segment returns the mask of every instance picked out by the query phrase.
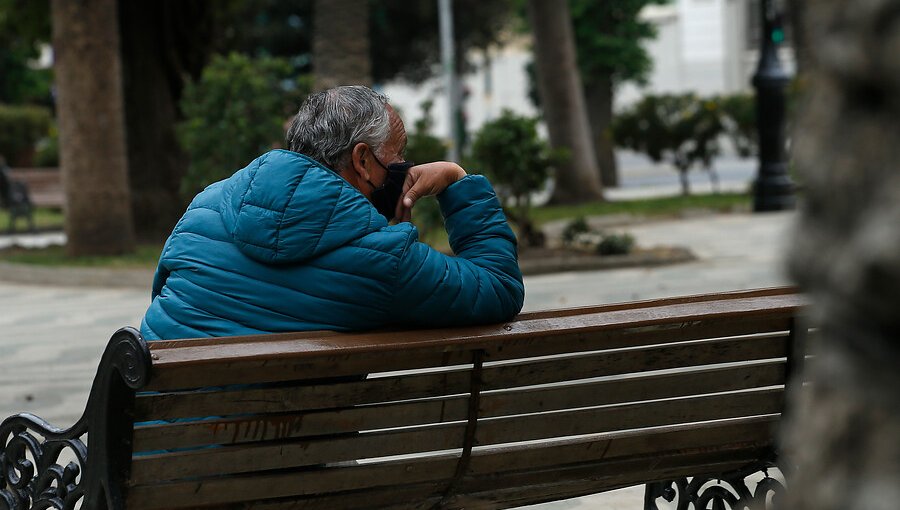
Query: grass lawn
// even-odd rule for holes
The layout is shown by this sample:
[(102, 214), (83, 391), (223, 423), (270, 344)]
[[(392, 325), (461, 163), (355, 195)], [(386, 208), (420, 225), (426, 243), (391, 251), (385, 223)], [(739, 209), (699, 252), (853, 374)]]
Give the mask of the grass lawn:
[(162, 244), (139, 244), (135, 253), (119, 256), (68, 257), (63, 246), (55, 246), (39, 249), (11, 248), (0, 250), (0, 261), (14, 263), (31, 264), (45, 266), (67, 266), (90, 267), (119, 268), (132, 268), (155, 269), (162, 249)]
[[(35, 227), (39, 230), (62, 230), (64, 227), (64, 216), (61, 210), (49, 208), (35, 208), (34, 215)], [(0, 211), (0, 233), (5, 233), (9, 225), (9, 212), (4, 209)], [(24, 232), (28, 227), (27, 223), (23, 218), (18, 218), (16, 225), (17, 232)]]
[(687, 211), (702, 210), (717, 212), (732, 212), (740, 210), (750, 210), (752, 205), (752, 196), (747, 193), (720, 193), (716, 194), (692, 195), (603, 202), (594, 202), (576, 205), (557, 205), (537, 207), (533, 210), (532, 216), (537, 225), (556, 220), (573, 219), (579, 217), (625, 214), (647, 217), (673, 217)]
[[(674, 217), (686, 211), (704, 210), (718, 212), (728, 212), (750, 210), (753, 198), (747, 193), (722, 193), (720, 194), (680, 196), (622, 201), (598, 202), (575, 205), (544, 206), (535, 208), (532, 214), (536, 223), (540, 225), (549, 221), (571, 219), (581, 216), (593, 216), (619, 214), (629, 214), (646, 218), (661, 217)], [(161, 244), (140, 244), (135, 253), (122, 256), (112, 256), (71, 258), (66, 255), (63, 247), (52, 247), (41, 249), (29, 249), (15, 248), (0, 250), (0, 261), (48, 266), (66, 266), (124, 268), (155, 268), (162, 248)], [(37, 209), (35, 217), (38, 228), (62, 228), (63, 216), (61, 212), (48, 209)], [(439, 249), (447, 250), (449, 246), (445, 232), (441, 229), (436, 229), (422, 240)], [(4, 229), (9, 216), (4, 210), (0, 215), (0, 229)]]

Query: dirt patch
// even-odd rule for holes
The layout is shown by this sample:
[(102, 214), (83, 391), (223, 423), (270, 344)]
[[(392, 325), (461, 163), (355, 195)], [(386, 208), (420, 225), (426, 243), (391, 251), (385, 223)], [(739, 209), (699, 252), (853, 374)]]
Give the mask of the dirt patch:
[(597, 270), (633, 267), (649, 267), (689, 262), (698, 259), (688, 248), (673, 246), (659, 246), (647, 248), (639, 248), (626, 255), (598, 255), (589, 251), (575, 249), (557, 248), (529, 248), (521, 250), (519, 254), (519, 264), (523, 274), (529, 275), (569, 271)]

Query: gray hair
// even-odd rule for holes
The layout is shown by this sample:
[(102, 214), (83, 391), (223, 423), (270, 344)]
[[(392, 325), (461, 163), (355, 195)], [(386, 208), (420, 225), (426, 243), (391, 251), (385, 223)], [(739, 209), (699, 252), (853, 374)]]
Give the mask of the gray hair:
[(290, 150), (306, 155), (338, 173), (349, 163), (350, 151), (358, 143), (366, 143), (374, 150), (386, 142), (390, 133), (388, 106), (388, 97), (365, 86), (341, 86), (311, 95), (304, 101), (292, 122), (286, 136), (287, 145)]

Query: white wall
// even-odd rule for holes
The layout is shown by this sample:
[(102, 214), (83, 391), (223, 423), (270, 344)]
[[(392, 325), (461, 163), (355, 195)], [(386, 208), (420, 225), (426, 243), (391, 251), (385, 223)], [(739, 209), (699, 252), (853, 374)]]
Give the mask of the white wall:
[[(750, 80), (757, 63), (757, 52), (747, 50), (747, 0), (677, 0), (667, 5), (650, 5), (640, 15), (658, 26), (658, 38), (644, 43), (655, 65), (645, 88), (628, 83), (617, 91), (615, 108), (621, 108), (648, 93), (674, 93), (695, 92), (702, 95), (722, 94), (751, 89)], [(527, 96), (527, 78), (524, 67), (531, 59), (530, 40), (522, 38), (502, 48), (493, 50), (489, 68), (484, 68), (481, 54), (472, 55), (472, 60), (478, 63), (478, 70), (462, 79), (471, 94), (465, 104), (468, 131), (474, 132), (487, 120), (498, 115), (504, 107), (521, 114), (532, 115), (536, 113)], [(386, 84), (382, 89), (400, 110), (408, 126), (420, 116), (419, 102), (427, 98), (434, 98), (435, 135), (447, 136), (449, 132), (447, 109), (442, 80), (438, 78), (419, 86), (396, 83)], [(795, 67), (791, 49), (781, 49), (782, 62), (789, 73), (793, 73)], [(485, 73), (489, 73), (493, 91), (490, 95), (486, 90)]]
[[(485, 63), (481, 53), (471, 55), (471, 60), (477, 63), (476, 71), (462, 77), (462, 82), (469, 94), (465, 107), (468, 132), (474, 132), (486, 121), (498, 116), (502, 110), (508, 108), (520, 114), (532, 116), (538, 114), (527, 96), (528, 83), (525, 66), (532, 59), (528, 41), (518, 41), (505, 47), (492, 50), (489, 68)], [(420, 85), (411, 85), (399, 82), (387, 84), (379, 89), (388, 96), (393, 104), (401, 110), (401, 115), (410, 130), (415, 120), (421, 117), (420, 102), (430, 98), (434, 100), (432, 112), (435, 121), (434, 134), (444, 137), (449, 136), (448, 109), (442, 78), (438, 77)]]

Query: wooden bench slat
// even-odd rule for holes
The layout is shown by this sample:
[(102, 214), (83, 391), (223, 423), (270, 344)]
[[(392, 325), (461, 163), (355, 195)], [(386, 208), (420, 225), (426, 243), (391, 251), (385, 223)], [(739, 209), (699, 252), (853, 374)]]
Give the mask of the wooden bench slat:
[[(700, 455), (720, 455), (725, 449), (733, 456), (743, 451), (757, 449), (772, 442), (772, 416), (766, 417), (701, 424), (693, 427), (667, 427), (637, 432), (609, 434), (550, 446), (537, 445), (486, 449), (474, 453), (470, 471), (463, 486), (479, 489), (484, 485), (484, 477), (493, 480), (506, 476), (512, 480), (547, 475), (546, 466), (559, 466), (559, 458), (547, 457), (551, 451), (555, 455), (576, 454), (569, 461), (573, 464), (582, 463), (607, 465), (628, 462), (649, 463), (660, 450), (671, 456)], [(314, 494), (320, 490), (335, 490), (335, 485), (351, 489), (387, 485), (389, 480), (370, 480), (363, 474), (385, 466), (390, 472), (403, 471), (393, 481), (400, 489), (406, 484), (423, 481), (416, 473), (422, 473), (424, 478), (431, 481), (445, 479), (448, 475), (431, 479), (426, 473), (455, 459), (455, 455), (445, 455), (434, 459), (384, 462), (379, 464), (342, 467), (327, 467), (305, 472), (266, 474), (229, 478), (237, 485), (256, 491), (257, 484), (267, 484), (276, 479), (297, 487), (294, 491), (275, 485), (277, 494), (259, 495), (250, 499), (274, 496)], [(221, 487), (221, 479), (213, 479), (134, 486), (128, 494), (139, 508), (163, 508), (178, 501), (178, 495), (189, 488), (204, 491), (210, 486)], [(192, 453), (198, 463), (238, 463), (248, 461), (229, 454), (211, 451)], [(166, 468), (165, 455), (151, 464), (152, 459), (135, 459), (135, 484), (147, 476), (137, 474), (142, 466), (161, 470)], [(218, 493), (210, 503), (240, 501), (244, 496), (241, 491), (234, 491), (230, 498)], [(161, 494), (171, 494), (168, 502), (136, 501), (147, 495)], [(241, 469), (256, 470), (280, 467), (276, 462), (263, 465), (247, 466)], [(184, 471), (185, 476), (205, 476), (199, 471)], [(708, 453), (709, 445), (720, 445), (716, 452)], [(318, 483), (327, 484), (327, 489), (318, 488)], [(507, 486), (513, 482), (507, 481), (499, 486)], [(347, 438), (344, 445), (349, 441), (358, 438)], [(273, 454), (271, 450), (259, 453)]]
[(436, 458), (404, 460), (366, 465), (332, 467), (304, 472), (265, 473), (252, 475), (242, 475), (191, 481), (183, 481), (131, 487), (127, 495), (127, 507), (134, 510), (145, 510), (191, 506), (192, 502), (201, 501), (210, 505), (232, 502), (305, 495), (378, 487), (401, 486), (405, 484), (446, 480), (454, 475), (458, 456), (448, 455)]
[[(337, 407), (427, 397), (438, 397), (469, 392), (470, 370), (462, 369), (436, 374), (427, 374), (344, 383), (326, 387), (304, 386), (240, 390), (141, 395), (137, 397), (135, 407), (136, 420), (183, 418), (240, 414), (290, 412), (327, 407)], [(585, 355), (486, 366), (482, 372), (483, 390), (551, 383), (659, 369), (782, 357), (786, 355), (788, 336), (746, 337), (652, 347), (638, 351), (632, 350), (593, 353)]]
[[(562, 446), (579, 455), (574, 460), (596, 459), (597, 452), (605, 452), (605, 458), (621, 457), (629, 448), (628, 441), (635, 443), (634, 453), (701, 448), (707, 444), (716, 444), (713, 440), (751, 443), (773, 437), (777, 421), (775, 416), (740, 420), (731, 420), (721, 423), (660, 428), (656, 431), (644, 431), (640, 434), (628, 433), (611, 433), (588, 440), (571, 440)], [(447, 485), (430, 483), (340, 493), (322, 497), (315, 496), (249, 503), (246, 507), (258, 510), (330, 510), (336, 508), (347, 510), (377, 508), (430, 509), (439, 499)], [(484, 500), (512, 501), (511, 506), (521, 506), (516, 501), (536, 503), (540, 498), (557, 499), (597, 492), (597, 480), (569, 482), (551, 487), (544, 486), (495, 490), (452, 498), (450, 502), (460, 507), (471, 508), (474, 503), (484, 504)], [(500, 453), (504, 455), (520, 455), (522, 466), (537, 467), (548, 464), (546, 453), (560, 446), (560, 442), (536, 448), (505, 448)], [(476, 452), (473, 456), (472, 472), (493, 473), (498, 464), (490, 459), (496, 456), (494, 447), (489, 451)], [(633, 474), (620, 480), (604, 479), (603, 484), (616, 487), (634, 485)], [(684, 468), (679, 468), (674, 474), (681, 474)], [(408, 502), (396, 505), (397, 500)], [(602, 443), (612, 443), (609, 448)]]
[(595, 382), (569, 383), (560, 386), (509, 390), (483, 394), (481, 398), (479, 416), (485, 418), (527, 413), (560, 410), (570, 408), (603, 405), (704, 394), (713, 392), (730, 391), (769, 386), (783, 385), (785, 381), (785, 361), (750, 362), (746, 365), (714, 368), (688, 369), (676, 372), (647, 375), (642, 373), (634, 376), (609, 378)]
[(724, 363), (779, 358), (787, 355), (787, 336), (765, 336), (756, 338), (733, 338), (709, 341), (598, 353), (545, 360), (521, 362), (485, 367), (482, 374), (482, 388), (486, 390), (561, 382), (565, 381), (674, 368), (681, 368)]
[(595, 408), (573, 411), (566, 411), (480, 420), (475, 435), (475, 445), (486, 445), (535, 440), (544, 438), (570, 436), (628, 429), (777, 413), (782, 411), (784, 404), (783, 389), (751, 390), (734, 393)]
[[(468, 395), (437, 401), (413, 402), (314, 413), (250, 417), (243, 419), (226, 419), (189, 423), (137, 427), (134, 432), (134, 450), (139, 451), (179, 448), (212, 444), (230, 444), (348, 432), (362, 430), (466, 420), (468, 407)], [(756, 362), (746, 366), (736, 366), (661, 374), (641, 375), (625, 379), (616, 379), (570, 384), (558, 387), (514, 390), (486, 393), (481, 396), (479, 416), (485, 418), (517, 414), (693, 395), (721, 391), (729, 391), (784, 384), (784, 361)]]
[(331, 438), (303, 441), (273, 442), (248, 446), (233, 446), (170, 454), (136, 457), (132, 461), (132, 483), (140, 484), (194, 477), (202, 477), (318, 465), (328, 462), (335, 462), (357, 460), (363, 457), (369, 458), (461, 449), (464, 445), (465, 423), (434, 427), (376, 433), (352, 434), (347, 437)]
[(218, 444), (238, 444), (252, 442), (352, 432), (363, 430), (410, 426), (426, 423), (442, 423), (466, 420), (469, 400), (467, 396), (444, 400), (392, 404), (381, 406), (371, 406), (298, 414), (253, 416), (195, 422), (140, 426), (134, 429), (134, 451), (146, 451)]
[(141, 395), (136, 398), (135, 407), (136, 422), (147, 419), (161, 419), (256, 413), (272, 413), (345, 407), (355, 405), (468, 393), (471, 377), (471, 370), (462, 369), (445, 372), (380, 378), (326, 385), (304, 385), (242, 390)]
[(520, 313), (517, 319), (530, 319), (588, 314), (609, 311), (632, 309), (649, 308), (675, 304), (700, 303), (712, 301), (721, 301), (731, 299), (742, 299), (774, 296), (795, 295), (799, 292), (797, 288), (788, 286), (765, 288), (717, 293), (669, 297), (609, 304), (591, 305), (561, 309), (553, 309)]
[(793, 312), (803, 301), (795, 294), (699, 303), (684, 303), (637, 309), (622, 309), (583, 315), (564, 315), (512, 322), (505, 325), (482, 326), (452, 329), (453, 334), (448, 335), (446, 330), (393, 331), (377, 333), (310, 336), (303, 333), (272, 334), (266, 342), (256, 340), (251, 342), (177, 346), (177, 342), (166, 342), (169, 347), (153, 349), (157, 357), (155, 367), (183, 364), (220, 363), (224, 358), (233, 361), (254, 359), (311, 358), (353, 353), (376, 352), (389, 350), (402, 351), (407, 349), (442, 350), (448, 348), (468, 350), (481, 342), (526, 336), (545, 336), (547, 332), (599, 330), (660, 324), (745, 316), (774, 316), (780, 311)]
[[(138, 457), (133, 459), (131, 481), (137, 485), (184, 478), (200, 477), (315, 465), (332, 462), (463, 448), (465, 424), (447, 426), (382, 433), (373, 433), (299, 442), (273, 442), (250, 447), (231, 447)], [(536, 467), (559, 464), (562, 457), (571, 462), (587, 461), (601, 457), (615, 457), (647, 453), (664, 449), (682, 449), (729, 442), (770, 443), (773, 436), (769, 417), (722, 423), (662, 428), (652, 434), (611, 435), (569, 442), (565, 447), (558, 440), (553, 447), (537, 445), (488, 451), (474, 459), (468, 471), (473, 474), (490, 473), (511, 468)]]
[[(672, 297), (617, 303), (526, 312), (521, 312), (514, 321), (589, 314), (612, 311), (631, 309), (650, 308), (675, 304), (699, 303), (732, 299), (744, 299), (774, 296), (797, 295), (797, 288), (785, 286), (778, 287)], [(150, 345), (151, 350), (216, 345), (239, 344), (258, 342), (269, 342), (275, 337), (284, 335), (261, 334), (245, 336), (210, 338), (202, 338), (153, 341)], [(311, 339), (342, 336), (343, 333), (331, 331), (314, 331), (300, 333), (305, 339)], [(286, 336), (294, 337), (298, 335), (294, 333)]]
[(488, 446), (475, 448), (467, 474), (475, 476), (492, 474), (510, 470), (535, 469), (570, 463), (586, 462), (600, 458), (610, 459), (668, 451), (706, 450), (719, 445), (742, 445), (755, 448), (772, 444), (777, 434), (778, 415), (735, 418), (697, 423), (657, 426), (644, 429), (607, 432), (571, 439), (556, 439), (509, 446)]
[[(349, 376), (371, 373), (471, 364), (472, 358), (471, 350), (442, 351), (424, 351), (412, 349), (397, 353), (365, 353), (353, 356), (336, 355), (315, 360), (293, 359), (234, 361), (223, 359), (221, 364), (211, 364), (200, 369), (189, 366), (154, 367), (154, 377), (147, 389), (159, 391), (217, 385), (313, 379), (332, 376)], [(599, 330), (546, 334), (538, 338), (524, 336), (487, 341), (470, 347), (484, 351), (485, 360), (493, 361), (659, 344), (769, 332), (787, 331), (790, 327), (790, 312), (781, 312), (765, 317), (744, 317), (676, 322), (611, 330)], [(203, 377), (199, 377), (198, 370), (202, 370)]]
[[(196, 506), (196, 500), (211, 505), (235, 502), (302, 496), (380, 487), (390, 490), (424, 482), (449, 481), (455, 470), (456, 460), (453, 456), (433, 459), (400, 461), (370, 465), (332, 467), (314, 471), (267, 474), (244, 475), (131, 487), (127, 495), (127, 507), (137, 510), (147, 510)], [(723, 447), (713, 452), (659, 453), (622, 459), (602, 459), (598, 461), (553, 469), (530, 470), (485, 477), (466, 477), (459, 484), (459, 493), (493, 491), (503, 487), (532, 486), (555, 481), (588, 478), (598, 481), (596, 490), (604, 490), (603, 484), (621, 483), (622, 477), (633, 476), (634, 481), (674, 474), (694, 473), (727, 465), (729, 469), (738, 467), (760, 457), (760, 450), (739, 445), (733, 448)], [(615, 476), (616, 482), (602, 479)]]
[(148, 389), (185, 388), (216, 384), (286, 380), (366, 373), (467, 363), (472, 360), (465, 352), (475, 349), (486, 349), (490, 360), (493, 348), (502, 353), (504, 342), (523, 341), (533, 353), (540, 344), (548, 354), (572, 351), (563, 340), (566, 336), (575, 343), (583, 343), (583, 338), (597, 332), (607, 332), (598, 336), (601, 343), (608, 335), (620, 340), (630, 332), (678, 326), (683, 328), (702, 321), (717, 322), (726, 328), (728, 323), (757, 318), (765, 322), (772, 321), (783, 327), (804, 300), (791, 294), (714, 302), (677, 304), (653, 308), (604, 312), (591, 315), (547, 318), (513, 322), (505, 327), (501, 325), (454, 330), (455, 335), (447, 335), (445, 331), (394, 332), (363, 335), (328, 336), (306, 339), (300, 334), (273, 335), (268, 343), (260, 341), (154, 349), (154, 380)]

